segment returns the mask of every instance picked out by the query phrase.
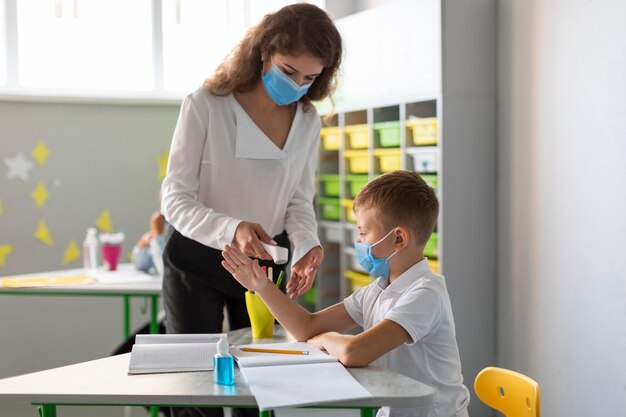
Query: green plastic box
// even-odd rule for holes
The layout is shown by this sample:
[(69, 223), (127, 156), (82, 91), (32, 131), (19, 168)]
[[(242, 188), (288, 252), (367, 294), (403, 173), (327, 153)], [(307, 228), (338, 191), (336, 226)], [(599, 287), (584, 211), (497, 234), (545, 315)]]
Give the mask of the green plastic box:
[(433, 232), (431, 236), (424, 249), (424, 255), (428, 258), (430, 258), (437, 259), (439, 254), (438, 243), (438, 232)]
[(374, 127), (375, 136), (378, 137), (378, 142), (381, 147), (400, 147), (400, 121), (389, 121), (387, 122), (379, 122), (374, 124), (373, 129)]
[(340, 203), (339, 199), (333, 198), (325, 198), (319, 198), (319, 201), (322, 219), (333, 220), (340, 220)]
[(420, 174), (420, 175), (428, 185), (432, 188), (437, 192), (438, 190), (438, 176), (435, 174)]
[(322, 182), (324, 195), (328, 196), (337, 197), (340, 195), (339, 176), (338, 174), (320, 174), (320, 181)]
[(352, 175), (346, 175), (346, 181), (349, 185), (349, 190), (351, 198), (355, 198), (357, 194), (365, 185), (368, 181), (368, 175)]

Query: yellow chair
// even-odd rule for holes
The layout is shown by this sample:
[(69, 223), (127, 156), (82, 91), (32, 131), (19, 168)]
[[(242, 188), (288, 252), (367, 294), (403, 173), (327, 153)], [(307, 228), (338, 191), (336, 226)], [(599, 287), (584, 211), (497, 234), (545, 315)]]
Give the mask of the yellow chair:
[(507, 417), (540, 417), (540, 389), (538, 383), (532, 379), (522, 374), (506, 369), (494, 367), (487, 367), (480, 372), (477, 376), (474, 383), (474, 389), (479, 399), (489, 406), (501, 412)]

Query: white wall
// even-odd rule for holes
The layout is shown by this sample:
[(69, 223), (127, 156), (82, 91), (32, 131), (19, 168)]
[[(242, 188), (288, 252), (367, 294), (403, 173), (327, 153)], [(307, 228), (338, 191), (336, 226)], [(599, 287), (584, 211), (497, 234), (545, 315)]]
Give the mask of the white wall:
[(499, 219), (498, 364), (529, 374), (540, 383), (542, 391), (542, 414), (546, 416), (624, 416), (626, 411), (626, 1), (501, 0), (499, 4)]

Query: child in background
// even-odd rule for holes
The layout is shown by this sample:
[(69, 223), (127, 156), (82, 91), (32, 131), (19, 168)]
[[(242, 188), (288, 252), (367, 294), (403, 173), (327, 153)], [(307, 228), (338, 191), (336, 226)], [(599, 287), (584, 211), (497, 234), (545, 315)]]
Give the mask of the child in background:
[[(431, 386), (438, 391), (432, 405), (418, 408), (382, 408), (377, 416), (391, 416), (466, 417), (469, 393), (463, 382), (452, 311), (444, 277), (433, 273), (423, 255), (424, 248), (437, 222), (439, 204), (434, 191), (416, 172), (396, 171), (371, 180), (353, 200), (359, 236), (355, 245), (356, 256), (360, 264), (377, 279), (367, 286), (356, 291), (342, 302), (318, 312), (310, 313), (292, 301), (269, 282), (256, 260), (251, 260), (236, 248), (227, 245), (223, 252), (223, 265), (244, 287), (259, 294), (281, 325), (299, 341), (306, 341), (334, 355), (347, 367), (360, 367), (372, 364), (387, 367)], [(358, 326), (364, 327), (359, 335), (341, 334)]]
[(163, 276), (163, 249), (165, 245), (165, 239), (166, 229), (170, 226), (165, 221), (164, 217), (159, 211), (155, 211), (150, 219), (150, 230), (140, 237), (131, 254), (131, 258), (136, 269), (148, 273), (156, 271), (159, 276)]

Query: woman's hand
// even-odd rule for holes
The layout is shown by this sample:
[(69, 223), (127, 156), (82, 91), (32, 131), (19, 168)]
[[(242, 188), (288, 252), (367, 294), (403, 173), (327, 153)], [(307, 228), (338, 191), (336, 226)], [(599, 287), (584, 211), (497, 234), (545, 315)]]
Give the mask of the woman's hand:
[(245, 255), (265, 260), (272, 260), (271, 256), (266, 252), (261, 243), (263, 242), (275, 245), (276, 243), (265, 231), (260, 224), (244, 221), (242, 221), (237, 227), (233, 240), (233, 246), (239, 249)]
[(250, 291), (260, 291), (264, 289), (269, 282), (266, 274), (259, 265), (257, 260), (252, 260), (237, 248), (226, 245), (222, 253), (224, 259), (221, 263), (224, 268), (243, 286)]
[(315, 277), (324, 257), (323, 251), (320, 246), (316, 246), (308, 252), (293, 266), (287, 287), (287, 291), (291, 299), (295, 299), (305, 293), (313, 284)]

